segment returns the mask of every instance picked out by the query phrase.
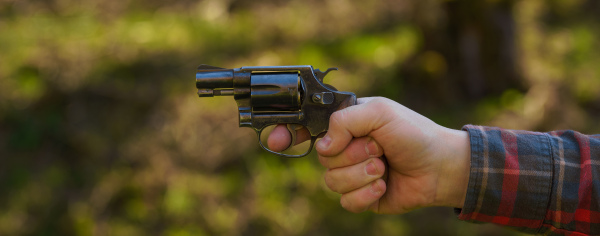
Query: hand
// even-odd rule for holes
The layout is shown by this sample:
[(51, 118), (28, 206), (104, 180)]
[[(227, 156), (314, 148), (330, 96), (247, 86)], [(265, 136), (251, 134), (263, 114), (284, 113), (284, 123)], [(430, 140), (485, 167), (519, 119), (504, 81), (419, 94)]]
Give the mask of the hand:
[[(328, 132), (316, 145), (320, 162), (328, 169), (325, 175), (325, 180), (329, 189), (342, 194), (340, 202), (345, 209), (354, 212), (369, 210), (379, 213), (396, 214), (427, 206), (443, 206), (462, 207), (466, 193), (469, 175), (470, 161), (470, 149), (468, 135), (465, 131), (453, 130), (440, 126), (423, 116), (393, 101), (383, 98), (363, 98), (358, 100), (359, 104), (333, 113), (331, 117)], [(288, 147), (290, 139), (269, 139), (269, 145), (272, 149)], [(280, 128), (272, 133), (276, 135), (290, 136), (288, 130)]]

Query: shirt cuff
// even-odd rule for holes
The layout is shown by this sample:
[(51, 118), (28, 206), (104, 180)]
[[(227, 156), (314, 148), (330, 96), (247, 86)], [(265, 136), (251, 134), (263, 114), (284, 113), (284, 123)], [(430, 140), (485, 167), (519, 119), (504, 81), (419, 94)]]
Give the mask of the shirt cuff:
[(546, 134), (527, 131), (507, 130), (490, 127), (467, 125), (462, 128), (469, 133), (471, 149), (471, 168), (467, 193), (463, 208), (456, 211), (460, 220), (477, 223), (489, 222), (515, 228), (521, 232), (536, 233), (541, 228), (549, 204), (553, 173), (553, 153), (549, 138)]

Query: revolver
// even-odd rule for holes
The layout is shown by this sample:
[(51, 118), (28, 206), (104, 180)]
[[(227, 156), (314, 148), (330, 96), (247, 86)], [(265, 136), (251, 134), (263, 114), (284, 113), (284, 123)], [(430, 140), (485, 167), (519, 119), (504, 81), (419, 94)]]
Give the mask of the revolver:
[[(256, 131), (260, 145), (265, 151), (286, 157), (303, 157), (310, 153), (317, 139), (328, 130), (330, 115), (336, 111), (356, 104), (356, 94), (349, 92), (339, 91), (332, 86), (323, 83), (323, 79), (330, 72), (338, 68), (330, 68), (323, 72), (308, 65), (286, 66), (257, 66), (229, 69), (206, 65), (200, 65), (197, 70), (196, 77), (196, 85), (199, 97), (228, 96), (233, 96), (238, 106), (240, 127), (250, 127)], [(291, 137), (289, 146), (283, 151), (269, 149), (269, 144), (273, 139), (282, 138), (275, 135), (269, 136), (273, 130), (281, 127), (286, 127)]]

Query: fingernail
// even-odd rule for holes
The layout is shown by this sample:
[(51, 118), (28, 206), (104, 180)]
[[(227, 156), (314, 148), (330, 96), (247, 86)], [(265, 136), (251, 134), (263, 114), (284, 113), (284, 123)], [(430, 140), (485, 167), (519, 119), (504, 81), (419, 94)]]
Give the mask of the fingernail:
[(376, 175), (378, 172), (377, 168), (373, 160), (372, 160), (366, 165), (365, 170), (366, 168), (366, 173), (369, 175)]
[(369, 157), (373, 157), (379, 153), (378, 149), (378, 145), (375, 143), (374, 139), (371, 138), (367, 143), (365, 146), (365, 150), (367, 154)]
[(319, 149), (326, 150), (329, 146), (331, 142), (331, 138), (327, 135), (325, 135), (318, 143)]
[(380, 195), (382, 191), (381, 187), (378, 186), (378, 181), (374, 181), (372, 185), (371, 183), (370, 191), (375, 195)]

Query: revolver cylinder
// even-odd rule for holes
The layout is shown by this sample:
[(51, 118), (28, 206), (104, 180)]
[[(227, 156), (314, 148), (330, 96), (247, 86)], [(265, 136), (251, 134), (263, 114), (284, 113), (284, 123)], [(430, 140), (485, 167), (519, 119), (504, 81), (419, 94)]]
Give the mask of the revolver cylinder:
[(251, 103), (255, 110), (263, 110), (267, 109), (269, 111), (277, 110), (294, 111), (300, 110), (301, 98), (301, 81), (297, 72), (292, 73), (257, 73), (251, 75)]

